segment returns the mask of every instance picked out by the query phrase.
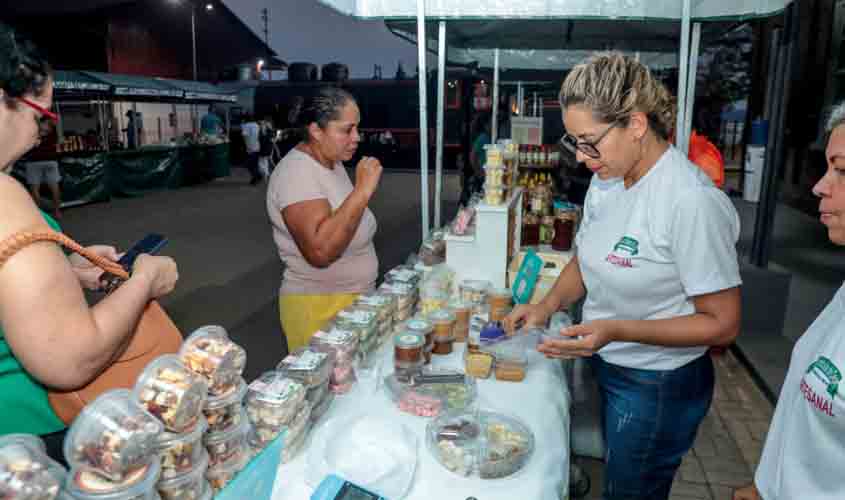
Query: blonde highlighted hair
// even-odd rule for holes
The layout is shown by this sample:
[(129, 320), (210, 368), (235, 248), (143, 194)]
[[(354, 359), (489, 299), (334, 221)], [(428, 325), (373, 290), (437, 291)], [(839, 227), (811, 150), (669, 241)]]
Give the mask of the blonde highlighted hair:
[(575, 105), (583, 105), (591, 109), (596, 119), (605, 123), (618, 123), (626, 126), (633, 112), (642, 112), (647, 116), (650, 127), (659, 137), (668, 140), (674, 128), (675, 100), (663, 84), (653, 76), (647, 67), (631, 57), (625, 56), (617, 52), (598, 53), (585, 62), (575, 66), (570, 72), (563, 83), (559, 96), (560, 103), (563, 109)]

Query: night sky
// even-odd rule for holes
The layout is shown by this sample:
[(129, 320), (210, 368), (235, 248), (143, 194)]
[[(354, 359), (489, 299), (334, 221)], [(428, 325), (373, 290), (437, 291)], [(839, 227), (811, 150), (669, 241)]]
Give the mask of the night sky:
[(381, 64), (384, 78), (393, 77), (400, 59), (408, 75), (413, 75), (417, 59), (416, 46), (396, 37), (385, 28), (383, 21), (360, 21), (343, 15), (313, 0), (222, 0), (234, 12), (263, 39), (263, 23), (260, 10), (266, 7), (270, 9), (270, 45), (285, 62), (309, 62), (319, 65), (331, 62), (340, 62), (348, 65), (351, 77), (366, 78), (373, 76), (373, 64)]

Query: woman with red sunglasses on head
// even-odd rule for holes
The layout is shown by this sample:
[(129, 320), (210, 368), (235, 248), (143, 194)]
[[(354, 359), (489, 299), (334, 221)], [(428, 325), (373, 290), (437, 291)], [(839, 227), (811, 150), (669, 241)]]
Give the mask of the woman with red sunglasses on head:
[[(178, 277), (175, 263), (171, 258), (142, 255), (136, 260), (131, 278), (114, 292), (90, 308), (85, 299), (82, 288), (97, 289), (100, 271), (77, 255), (66, 257), (58, 246), (50, 243), (38, 243), (21, 250), (0, 267), (0, 430), (0, 434), (25, 433), (41, 435), (51, 457), (63, 462), (61, 448), (65, 426), (48, 404), (47, 388), (70, 391), (85, 386), (107, 367), (129, 343), (137, 322), (148, 301), (171, 292)], [(9, 175), (14, 163), (38, 143), (42, 134), (57, 117), (51, 111), (53, 90), (52, 69), (33, 45), (10, 28), (0, 23), (0, 177), (0, 241), (22, 230), (47, 229), (59, 230), (57, 223), (37, 208), (25, 188)], [(119, 257), (112, 246), (90, 247), (102, 256), (115, 260)]]
[(559, 338), (544, 340), (537, 350), (552, 358), (587, 357), (597, 379), (603, 404), (603, 433), (607, 444), (604, 500), (667, 500), (676, 471), (693, 442), (699, 425), (711, 405), (715, 377), (707, 347), (732, 343), (740, 329), (740, 278), (735, 245), (739, 234), (739, 218), (731, 202), (704, 173), (668, 142), (672, 113), (672, 97), (640, 62), (617, 53), (599, 55), (572, 69), (562, 85), (560, 100), (567, 134), (562, 141), (594, 174), (584, 205), (584, 216), (576, 238), (576, 254), (540, 305), (518, 306), (505, 322), (510, 329), (521, 322), (544, 325), (551, 314), (584, 298), (583, 323), (561, 330)]

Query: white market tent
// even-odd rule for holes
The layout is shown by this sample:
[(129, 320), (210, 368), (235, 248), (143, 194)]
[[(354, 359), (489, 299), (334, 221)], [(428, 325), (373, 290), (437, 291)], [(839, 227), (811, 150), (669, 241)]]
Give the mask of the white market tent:
[[(437, 155), (435, 199), (435, 224), (440, 225), (440, 197), (442, 169), (443, 99), (447, 43), (453, 60), (471, 58), (474, 50), (477, 61), (485, 51), (492, 51), (494, 72), (494, 116), (498, 105), (498, 77), (503, 50), (508, 54), (506, 63), (523, 65), (532, 51), (541, 51), (538, 55), (556, 55), (536, 64), (543, 68), (554, 67), (565, 70), (563, 51), (615, 50), (652, 53), (677, 52), (679, 70), (677, 135), (679, 148), (686, 151), (691, 122), (694, 85), (700, 40), (718, 36), (736, 23), (781, 13), (792, 0), (478, 0), (471, 2), (452, 0), (317, 0), (341, 13), (361, 19), (383, 19), (391, 30), (413, 35), (417, 40), (437, 39), (438, 68)], [(421, 161), (422, 221), (423, 239), (429, 231), (428, 182), (428, 134), (420, 133)], [(420, 108), (420, 130), (427, 130), (426, 59), (427, 44), (418, 44)]]

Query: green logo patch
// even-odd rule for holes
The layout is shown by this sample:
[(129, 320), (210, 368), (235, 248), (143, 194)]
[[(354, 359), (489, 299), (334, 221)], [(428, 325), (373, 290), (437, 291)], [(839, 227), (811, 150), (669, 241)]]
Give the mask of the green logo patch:
[(632, 237), (628, 236), (625, 236), (620, 239), (618, 243), (614, 245), (613, 250), (615, 252), (626, 253), (632, 256), (636, 256), (638, 253), (638, 241)]
[(842, 379), (842, 375), (839, 369), (835, 366), (831, 360), (821, 355), (816, 361), (811, 364), (807, 370), (807, 373), (812, 373), (818, 377), (821, 381), (827, 385), (827, 392), (834, 398), (838, 395), (838, 385)]

